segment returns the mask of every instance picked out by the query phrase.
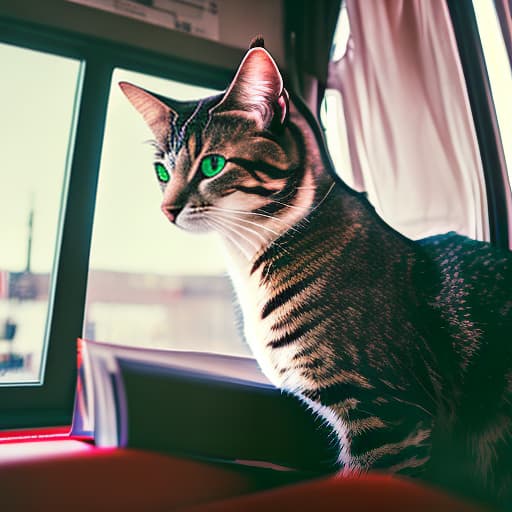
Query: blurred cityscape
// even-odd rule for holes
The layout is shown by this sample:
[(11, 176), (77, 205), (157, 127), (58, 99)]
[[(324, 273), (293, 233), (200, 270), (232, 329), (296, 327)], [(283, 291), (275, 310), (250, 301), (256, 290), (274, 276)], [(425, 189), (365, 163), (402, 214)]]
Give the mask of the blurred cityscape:
[[(242, 355), (250, 353), (246, 345), (241, 339), (235, 310), (233, 292), (229, 278), (222, 276), (175, 276), (91, 270), (89, 275), (87, 299), (83, 334), (85, 338), (114, 343), (146, 347), (204, 351)], [(43, 354), (50, 286), (50, 274), (39, 274), (28, 271), (21, 272), (0, 271), (0, 383), (38, 379), (41, 359)]]
[[(231, 283), (226, 275), (167, 275), (144, 273), (105, 271), (90, 269), (88, 277), (87, 294), (83, 331), (75, 335), (99, 341), (143, 347), (201, 351), (239, 355), (249, 355), (249, 349), (242, 340), (236, 313), (234, 294)], [(27, 240), (24, 270), (18, 273), (0, 268), (0, 384), (40, 380), (40, 370), (45, 348), (51, 280), (50, 273), (37, 273), (32, 271), (32, 244), (34, 228), (34, 210), (31, 206), (27, 220)]]

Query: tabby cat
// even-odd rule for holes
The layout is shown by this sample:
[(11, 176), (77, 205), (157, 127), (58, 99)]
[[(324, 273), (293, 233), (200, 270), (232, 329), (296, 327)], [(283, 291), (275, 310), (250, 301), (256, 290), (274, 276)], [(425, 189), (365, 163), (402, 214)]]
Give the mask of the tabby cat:
[(451, 233), (414, 242), (399, 234), (380, 219), (364, 195), (351, 190), (335, 174), (315, 119), (298, 98), (289, 96), (274, 60), (258, 39), (250, 48), (225, 94), (184, 103), (162, 97), (125, 82), (119, 85), (154, 133), (156, 152), (155, 169), (163, 194), (162, 211), (173, 224), (192, 232), (216, 231), (223, 239), (229, 261), (229, 270), (243, 311), (245, 336), (264, 373), (275, 385), (296, 395), (329, 423), (339, 442), (339, 463), (343, 473), (359, 473), (373, 469), (420, 477), (481, 498), (492, 496), (501, 503), (512, 503), (512, 253)]

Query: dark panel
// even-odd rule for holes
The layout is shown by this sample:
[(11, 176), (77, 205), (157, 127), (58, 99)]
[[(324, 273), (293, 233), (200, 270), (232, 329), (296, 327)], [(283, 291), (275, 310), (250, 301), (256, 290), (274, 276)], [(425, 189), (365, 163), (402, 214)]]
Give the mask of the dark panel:
[(310, 473), (325, 473), (333, 470), (337, 454), (335, 444), (329, 429), (294, 397), (269, 386), (252, 385), (171, 370), (129, 361), (119, 361), (126, 393), (128, 424), (128, 446), (208, 459), (233, 461), (238, 459), (265, 461)]

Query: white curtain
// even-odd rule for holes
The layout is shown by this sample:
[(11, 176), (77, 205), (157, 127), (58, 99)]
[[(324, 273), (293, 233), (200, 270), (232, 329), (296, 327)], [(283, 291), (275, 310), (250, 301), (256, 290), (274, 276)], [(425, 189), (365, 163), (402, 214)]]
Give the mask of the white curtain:
[(330, 65), (328, 87), (341, 91), (347, 126), (347, 133), (354, 187), (367, 191), (371, 201), (385, 220), (399, 231), (414, 239), (451, 230), (479, 239), (489, 239), (484, 179), (467, 94), (446, 4), (436, 0), (384, 0), (374, 1), (346, 0), (352, 35), (345, 56)]

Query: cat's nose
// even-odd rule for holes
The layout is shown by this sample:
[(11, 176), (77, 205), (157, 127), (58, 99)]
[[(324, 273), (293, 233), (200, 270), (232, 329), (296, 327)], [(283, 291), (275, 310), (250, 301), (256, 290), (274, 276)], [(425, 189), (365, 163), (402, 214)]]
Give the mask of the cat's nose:
[(175, 223), (176, 219), (177, 218), (179, 214), (183, 209), (182, 207), (177, 207), (162, 205), (162, 211), (171, 222)]

